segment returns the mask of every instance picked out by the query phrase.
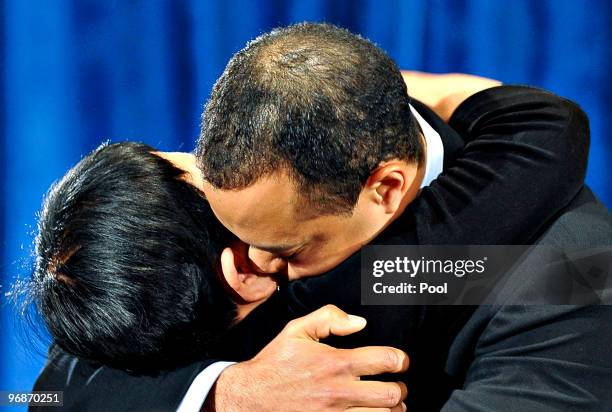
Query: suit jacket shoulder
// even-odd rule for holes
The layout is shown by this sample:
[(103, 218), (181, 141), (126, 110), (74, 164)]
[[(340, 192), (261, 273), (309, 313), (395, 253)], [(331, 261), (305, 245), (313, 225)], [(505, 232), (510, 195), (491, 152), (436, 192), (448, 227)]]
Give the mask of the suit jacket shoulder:
[[(612, 394), (608, 388), (612, 387), (612, 356), (610, 349), (612, 342), (612, 305), (492, 305), (479, 307), (454, 341), (446, 365), (447, 371), (464, 384), (451, 395), (443, 410), (450, 411), (482, 411), (494, 409), (504, 411), (542, 410), (547, 411), (607, 411), (612, 410)], [(537, 243), (541, 245), (551, 245), (565, 253), (612, 245), (612, 218), (606, 209), (585, 187), (565, 211), (542, 233)], [(530, 293), (539, 273), (537, 267), (514, 273), (509, 280), (508, 290), (515, 295)]]

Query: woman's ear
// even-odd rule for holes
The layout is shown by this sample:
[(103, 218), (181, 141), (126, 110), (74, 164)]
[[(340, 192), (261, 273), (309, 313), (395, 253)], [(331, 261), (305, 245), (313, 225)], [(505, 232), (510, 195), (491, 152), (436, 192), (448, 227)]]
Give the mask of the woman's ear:
[(277, 281), (270, 274), (262, 273), (258, 273), (252, 269), (252, 265), (248, 265), (248, 256), (242, 256), (242, 252), (246, 252), (246, 250), (242, 251), (238, 248), (226, 247), (221, 254), (220, 260), (222, 273), (227, 283), (246, 304), (262, 301), (271, 296), (277, 290)]

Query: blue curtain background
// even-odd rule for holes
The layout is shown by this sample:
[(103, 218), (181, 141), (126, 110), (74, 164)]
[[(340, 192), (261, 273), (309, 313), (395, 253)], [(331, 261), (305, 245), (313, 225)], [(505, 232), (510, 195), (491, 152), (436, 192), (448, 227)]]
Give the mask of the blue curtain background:
[(475, 0), (429, 1), (424, 0), (252, 1), (147, 1), (71, 0), (42, 1), (4, 0), (0, 9), (0, 68), (0, 187), (2, 196), (0, 204), (0, 303), (0, 390), (29, 390), (45, 359), (27, 343), (28, 332), (22, 333), (19, 318), (7, 303), (12, 281), (29, 275), (35, 215), (46, 189), (83, 155), (105, 140), (140, 140), (164, 150), (192, 150), (197, 135), (200, 112), (214, 82), (221, 73), (228, 59), (253, 37), (276, 26), (307, 20), (332, 22), (369, 37), (387, 51), (403, 68), (437, 72), (467, 72), (496, 78), (508, 83), (525, 83), (543, 87), (579, 102), (591, 118), (592, 142), (588, 182), (608, 206), (612, 206), (609, 164), (612, 159), (612, 144), (604, 124), (612, 94), (610, 44), (612, 40), (612, 3), (607, 0), (517, 0), (511, 1)]

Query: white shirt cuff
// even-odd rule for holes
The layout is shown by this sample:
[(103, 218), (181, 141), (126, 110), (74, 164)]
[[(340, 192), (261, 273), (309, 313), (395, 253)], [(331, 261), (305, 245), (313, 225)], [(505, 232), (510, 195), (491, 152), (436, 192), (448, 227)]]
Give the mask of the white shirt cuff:
[(236, 362), (217, 362), (212, 364), (199, 373), (193, 381), (177, 410), (177, 412), (199, 412), (201, 409), (207, 397), (210, 390), (224, 369)]

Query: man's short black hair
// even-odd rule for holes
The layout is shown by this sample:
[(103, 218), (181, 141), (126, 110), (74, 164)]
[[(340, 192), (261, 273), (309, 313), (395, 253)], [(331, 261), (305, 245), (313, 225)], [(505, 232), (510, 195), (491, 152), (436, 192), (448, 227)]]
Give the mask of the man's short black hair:
[(176, 367), (205, 355), (208, 347), (229, 328), (235, 317), (236, 305), (226, 292), (218, 276), (218, 258), (223, 246), (230, 242), (231, 234), (218, 222), (200, 191), (182, 179), (184, 172), (153, 153), (154, 148), (138, 143), (120, 143), (101, 146), (83, 159), (52, 187), (43, 205), (36, 242), (36, 261), (31, 284), (32, 298), (52, 337), (67, 352), (118, 368), (145, 373)]
[(202, 125), (196, 153), (204, 178), (215, 187), (223, 189), (241, 189), (249, 186), (260, 178), (279, 170), (287, 172), (310, 207), (323, 214), (350, 214), (369, 175), (383, 161), (393, 159), (419, 161), (422, 153), (417, 124), (411, 113), (406, 87), (398, 67), (386, 53), (366, 39), (329, 24), (304, 23), (274, 30), (255, 39), (233, 57), (215, 85), (202, 117)]

